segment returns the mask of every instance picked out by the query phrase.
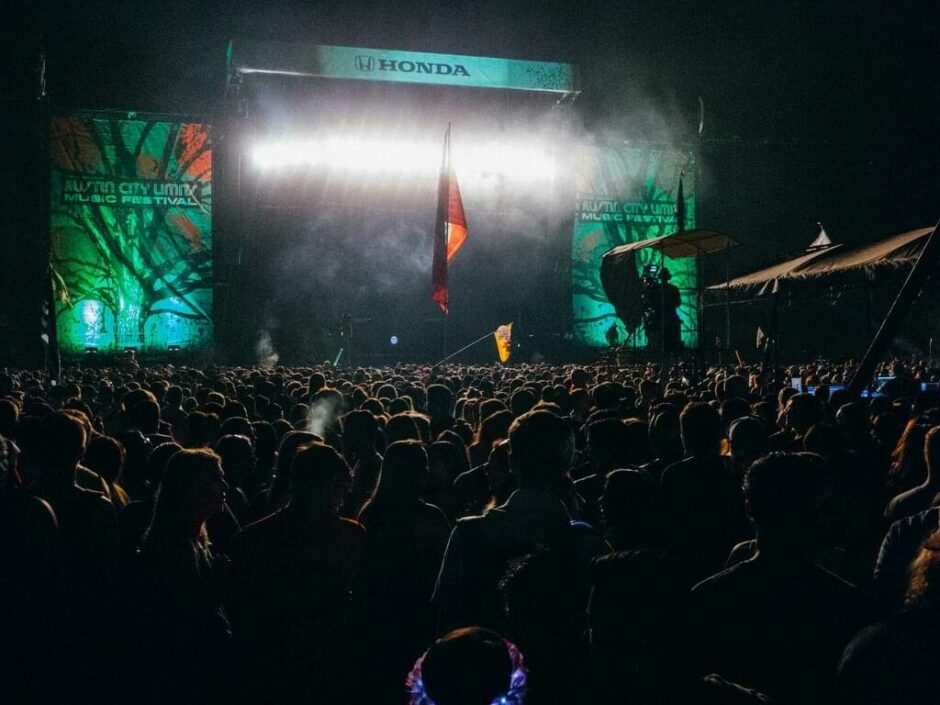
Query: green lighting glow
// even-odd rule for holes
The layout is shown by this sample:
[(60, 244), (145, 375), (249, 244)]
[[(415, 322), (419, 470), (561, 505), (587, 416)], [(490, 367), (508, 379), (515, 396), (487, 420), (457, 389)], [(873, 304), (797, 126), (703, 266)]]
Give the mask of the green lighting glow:
[[(695, 166), (691, 154), (682, 151), (620, 146), (592, 147), (582, 150), (577, 186), (578, 200), (572, 244), (572, 285), (573, 339), (577, 344), (593, 347), (607, 347), (606, 332), (612, 323), (616, 323), (620, 341), (626, 340), (629, 347), (642, 348), (647, 345), (646, 333), (642, 324), (634, 331), (627, 331), (615, 312), (604, 291), (600, 277), (601, 257), (610, 249), (620, 245), (661, 236), (676, 231), (675, 203), (680, 171), (686, 172), (683, 180), (686, 208), (686, 229), (695, 228)], [(682, 302), (679, 311), (683, 344), (688, 348), (696, 347), (698, 315), (696, 304), (697, 272), (694, 258), (666, 259), (665, 264), (673, 275), (672, 283), (680, 289)], [(638, 275), (648, 263), (660, 264), (659, 252), (650, 247), (637, 252)]]
[(191, 350), (208, 348), (212, 341), (211, 152), (206, 125), (171, 121), (132, 119), (93, 115), (52, 118), (51, 131), (52, 267), (57, 299), (57, 328), (60, 350), (65, 356), (80, 354), (89, 346), (111, 353), (132, 345), (142, 351), (165, 351), (170, 344)]

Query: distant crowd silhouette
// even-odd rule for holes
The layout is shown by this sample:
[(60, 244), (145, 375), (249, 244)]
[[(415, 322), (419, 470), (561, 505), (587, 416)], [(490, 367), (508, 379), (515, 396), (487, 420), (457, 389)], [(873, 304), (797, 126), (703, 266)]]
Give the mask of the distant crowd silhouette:
[[(755, 368), (715, 368), (696, 378), (685, 368), (549, 365), (362, 368), (69, 368), (56, 383), (40, 371), (4, 370), (0, 382), (0, 703), (324, 703), (438, 705), (690, 705), (940, 703), (940, 415), (939, 370), (911, 360), (884, 365), (880, 391), (852, 399), (843, 387), (853, 364), (817, 363), (778, 371), (785, 384), (762, 391)], [(797, 376), (813, 393), (792, 387)]]

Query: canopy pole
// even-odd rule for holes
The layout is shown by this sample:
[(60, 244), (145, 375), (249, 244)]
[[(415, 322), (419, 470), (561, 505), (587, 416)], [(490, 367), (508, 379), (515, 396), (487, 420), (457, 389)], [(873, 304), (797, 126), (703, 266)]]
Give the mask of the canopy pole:
[(725, 288), (725, 329), (726, 348), (730, 350), (731, 346), (731, 317), (730, 294), (730, 245), (726, 245), (725, 252), (726, 253), (725, 260), (726, 277)]
[[(659, 285), (661, 301), (660, 304), (660, 323), (659, 338), (661, 363), (660, 376), (660, 382), (665, 375), (666, 361), (665, 330), (665, 281), (663, 277), (663, 272), (665, 268), (664, 252), (661, 245), (659, 246), (660, 255), (660, 270), (659, 277), (660, 281)], [(660, 393), (664, 393), (665, 385), (663, 385), (663, 391)]]

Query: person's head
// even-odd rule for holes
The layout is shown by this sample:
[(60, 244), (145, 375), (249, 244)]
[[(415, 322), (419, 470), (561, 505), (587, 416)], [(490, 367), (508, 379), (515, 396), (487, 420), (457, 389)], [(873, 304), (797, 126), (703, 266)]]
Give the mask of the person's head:
[(509, 428), (512, 423), (514, 418), (511, 412), (504, 409), (495, 412), (484, 418), (480, 426), (480, 429), (476, 439), (478, 443), (483, 445), (487, 454), (497, 440), (505, 439), (508, 435)]
[(422, 438), (413, 414), (405, 413), (392, 416), (388, 421), (385, 428), (386, 443), (391, 443), (401, 440), (421, 440)]
[(433, 417), (444, 417), (452, 415), (455, 401), (453, 392), (446, 386), (442, 384), (432, 384), (427, 389), (427, 413)]
[(41, 435), (43, 442), (40, 451), (42, 461), (48, 470), (65, 480), (74, 481), (76, 468), (83, 456), (87, 440), (85, 425), (76, 416), (63, 411), (58, 411), (45, 417), (41, 424)]
[(124, 459), (124, 450), (120, 443), (111, 437), (98, 435), (90, 440), (86, 449), (83, 460), (84, 465), (99, 475), (108, 483), (113, 483), (117, 481), (120, 475)]
[(803, 448), (806, 452), (813, 453), (823, 458), (830, 458), (841, 451), (843, 442), (843, 436), (835, 426), (824, 424), (817, 424), (808, 430), (803, 437)]
[(372, 500), (399, 503), (414, 502), (420, 498), (428, 479), (428, 455), (421, 442), (413, 440), (394, 442), (387, 447), (382, 463), (378, 481)]
[(749, 402), (743, 398), (737, 397), (733, 397), (722, 402), (720, 408), (720, 416), (724, 433), (727, 434), (732, 424), (738, 419), (749, 416), (751, 411)]
[(720, 416), (716, 410), (708, 404), (701, 402), (694, 402), (687, 405), (680, 415), (680, 429), (683, 446), (687, 455), (694, 456), (702, 456), (715, 455), (720, 452), (722, 433)]
[(618, 418), (604, 418), (587, 424), (587, 438), (589, 455), (591, 462), (596, 470), (602, 474), (624, 466), (627, 447), (626, 430), (623, 422)]
[(184, 449), (177, 452), (169, 459), (157, 494), (153, 518), (145, 540), (147, 544), (156, 541), (173, 541), (187, 539), (206, 541), (204, 522), (209, 518), (219, 514), (224, 510), (226, 485), (219, 456), (209, 449)]
[(756, 527), (759, 544), (763, 550), (769, 544), (776, 546), (786, 546), (797, 551), (808, 546), (817, 526), (816, 496), (818, 485), (818, 471), (810, 454), (775, 452), (764, 456), (753, 463), (746, 473), (743, 486), (747, 512)]
[(515, 483), (509, 467), (509, 447), (508, 440), (503, 440), (497, 442), (493, 447), (484, 468), (489, 486), (495, 491), (499, 492)]
[(254, 464), (254, 452), (250, 440), (245, 435), (231, 434), (222, 436), (215, 444), (215, 449), (220, 457), (227, 482), (231, 485), (236, 487), (240, 486), (252, 471)]
[(519, 388), (514, 391), (510, 398), (510, 409), (514, 417), (518, 417), (532, 409), (537, 401), (535, 394), (531, 390), (524, 388)]
[(512, 644), (493, 631), (479, 627), (467, 627), (452, 631), (435, 642), (418, 661), (409, 675), (406, 685), (410, 693), (409, 705), (491, 705), (496, 702), (511, 705), (523, 705), (526, 684), (526, 673), (521, 654)]
[(510, 467), (517, 478), (519, 487), (525, 489), (548, 489), (565, 477), (570, 469), (575, 450), (574, 435), (570, 425), (561, 417), (549, 411), (541, 410), (526, 413), (514, 421), (510, 428), (509, 435)]
[(291, 465), (291, 480), (293, 504), (333, 515), (338, 512), (349, 491), (351, 482), (349, 466), (339, 453), (333, 448), (320, 442), (314, 442), (299, 449)]
[(732, 421), (729, 431), (729, 442), (731, 458), (739, 466), (746, 467), (764, 453), (767, 441), (767, 432), (765, 423), (759, 418), (752, 416), (746, 416)]
[(153, 399), (148, 397), (140, 400), (128, 409), (127, 415), (128, 423), (128, 428), (138, 430), (147, 435), (155, 434), (159, 432), (160, 417), (160, 405)]
[(449, 490), (457, 476), (470, 469), (469, 457), (466, 449), (458, 443), (440, 440), (431, 444), (428, 448), (429, 472), (428, 490)]
[(220, 425), (217, 415), (200, 411), (195, 411), (185, 416), (174, 432), (175, 440), (187, 448), (204, 448), (210, 446), (218, 437)]
[(822, 407), (819, 399), (813, 395), (802, 393), (798, 393), (790, 397), (786, 404), (785, 411), (785, 426), (800, 435), (804, 434), (821, 420), (822, 412)]
[[(737, 398), (743, 400), (748, 396), (748, 381), (744, 376), (736, 375), (731, 375), (726, 377), (718, 384), (716, 389), (719, 399), (723, 401)], [(727, 420), (730, 422), (733, 418)]]
[(371, 412), (363, 410), (353, 410), (341, 418), (344, 450), (348, 453), (366, 454), (374, 452), (376, 440), (379, 428), (375, 417)]
[(681, 456), (682, 450), (682, 444), (680, 431), (679, 414), (672, 404), (661, 404), (650, 410), (649, 436), (651, 451), (655, 459), (671, 459), (677, 456)]
[(10, 399), (0, 399), (0, 435), (12, 438), (20, 413), (19, 406)]
[(155, 493), (159, 487), (163, 477), (170, 458), (179, 451), (183, 450), (182, 446), (174, 442), (165, 442), (154, 448), (147, 460), (144, 476), (145, 491)]

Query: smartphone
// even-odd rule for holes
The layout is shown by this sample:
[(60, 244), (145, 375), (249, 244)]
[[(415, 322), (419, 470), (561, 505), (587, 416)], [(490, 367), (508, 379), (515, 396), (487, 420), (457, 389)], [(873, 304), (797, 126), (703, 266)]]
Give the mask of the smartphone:
[(791, 377), (791, 387), (798, 392), (802, 391), (802, 377)]

